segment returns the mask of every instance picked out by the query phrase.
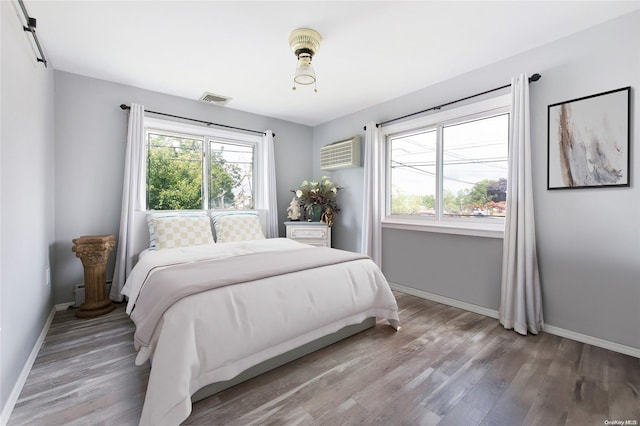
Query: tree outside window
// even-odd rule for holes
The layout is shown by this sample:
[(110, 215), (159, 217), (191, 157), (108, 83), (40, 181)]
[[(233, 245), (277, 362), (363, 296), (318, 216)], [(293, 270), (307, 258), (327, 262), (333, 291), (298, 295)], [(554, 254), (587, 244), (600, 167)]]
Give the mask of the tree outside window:
[[(253, 208), (253, 174), (254, 146), (212, 141), (195, 136), (170, 134), (157, 131), (147, 131), (147, 210), (184, 210), (210, 208), (221, 209), (244, 208)], [(206, 157), (211, 161), (205, 162)]]

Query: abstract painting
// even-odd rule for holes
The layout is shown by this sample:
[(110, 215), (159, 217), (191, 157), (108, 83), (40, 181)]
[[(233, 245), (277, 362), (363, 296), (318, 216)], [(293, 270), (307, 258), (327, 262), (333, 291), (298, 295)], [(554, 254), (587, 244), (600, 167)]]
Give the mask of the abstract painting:
[(549, 105), (548, 110), (548, 189), (560, 189), (626, 186), (630, 185), (629, 173), (630, 125), (630, 86), (589, 96)]

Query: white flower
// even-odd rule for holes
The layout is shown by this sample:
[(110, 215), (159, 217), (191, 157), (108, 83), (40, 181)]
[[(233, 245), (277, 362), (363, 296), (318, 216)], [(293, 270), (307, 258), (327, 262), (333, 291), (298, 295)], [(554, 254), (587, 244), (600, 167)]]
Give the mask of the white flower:
[(310, 182), (310, 185), (315, 187), (316, 186), (318, 185), (318, 182)]
[(296, 195), (298, 198), (302, 197), (303, 193), (302, 190), (298, 190), (296, 191)]
[(338, 188), (334, 187), (330, 190), (335, 194), (337, 194), (337, 189)]
[(301, 186), (306, 186), (310, 183), (306, 180), (303, 181)]

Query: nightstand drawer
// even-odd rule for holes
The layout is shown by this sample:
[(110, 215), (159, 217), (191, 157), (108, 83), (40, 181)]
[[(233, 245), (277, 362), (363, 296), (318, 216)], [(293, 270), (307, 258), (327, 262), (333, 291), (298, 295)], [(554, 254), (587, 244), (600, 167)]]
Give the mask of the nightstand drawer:
[(286, 237), (309, 245), (321, 247), (331, 247), (331, 228), (326, 224), (322, 222), (285, 222), (286, 228)]
[(292, 228), (290, 234), (292, 239), (326, 239), (327, 233), (326, 229), (310, 229)]

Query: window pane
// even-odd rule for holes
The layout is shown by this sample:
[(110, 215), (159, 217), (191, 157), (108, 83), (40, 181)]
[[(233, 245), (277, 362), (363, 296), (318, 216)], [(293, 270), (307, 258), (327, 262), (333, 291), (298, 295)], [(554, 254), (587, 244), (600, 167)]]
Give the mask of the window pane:
[(443, 127), (443, 212), (446, 217), (505, 217), (508, 147), (508, 136), (509, 114), (504, 114), (497, 116)]
[(391, 170), (390, 174), (391, 192), (391, 214), (435, 216), (436, 176), (436, 130), (423, 132), (391, 139)]
[(253, 178), (254, 146), (240, 145), (211, 141), (210, 146), (210, 157), (209, 208), (216, 209), (249, 209), (254, 207), (254, 183)]
[(147, 136), (147, 208), (161, 210), (202, 209), (202, 140), (185, 137), (172, 136), (149, 132)]

